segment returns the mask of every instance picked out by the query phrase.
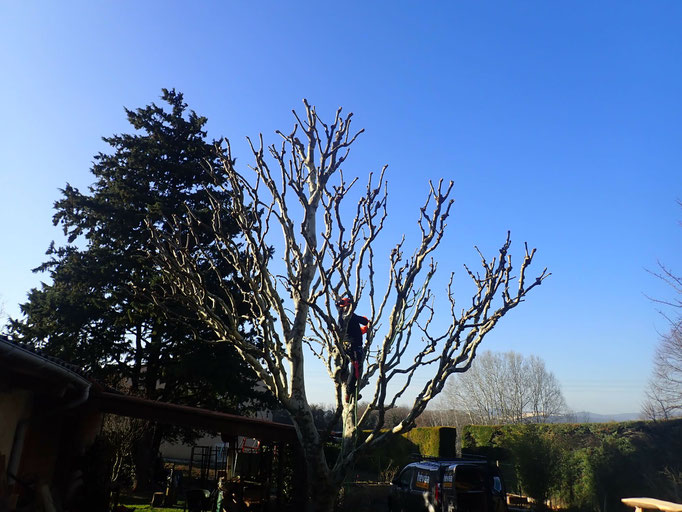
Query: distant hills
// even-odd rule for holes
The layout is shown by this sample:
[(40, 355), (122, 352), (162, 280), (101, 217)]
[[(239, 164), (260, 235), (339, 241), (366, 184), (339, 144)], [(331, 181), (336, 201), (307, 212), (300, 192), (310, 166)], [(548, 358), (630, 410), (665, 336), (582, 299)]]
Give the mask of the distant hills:
[[(570, 411), (564, 414), (539, 419), (530, 414), (524, 415), (524, 423), (564, 423), (572, 424), (581, 423), (615, 423), (642, 420), (641, 412), (615, 413), (608, 414), (585, 411)], [(458, 426), (474, 424), (482, 425), (486, 424), (485, 420), (475, 418), (463, 411), (457, 410), (427, 410), (420, 418), (420, 422), (417, 426)], [(495, 424), (507, 424), (503, 422)]]
[(564, 421), (582, 423), (599, 423), (618, 422), (631, 421), (641, 419), (641, 412), (610, 414), (599, 414), (586, 411), (582, 411), (580, 412), (576, 412), (569, 414)]

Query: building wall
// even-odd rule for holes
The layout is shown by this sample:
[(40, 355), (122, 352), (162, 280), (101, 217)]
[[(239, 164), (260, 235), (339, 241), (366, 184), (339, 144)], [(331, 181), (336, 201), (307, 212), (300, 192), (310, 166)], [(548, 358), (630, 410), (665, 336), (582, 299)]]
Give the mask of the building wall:
[[(172, 444), (165, 441), (161, 443), (160, 450), (161, 455), (165, 459), (186, 461), (190, 459), (191, 455), (192, 446), (224, 447), (224, 442), (219, 434), (212, 435), (207, 434), (197, 440), (193, 445), (178, 443)], [(269, 410), (258, 411), (252, 415), (253, 418), (268, 421), (273, 421), (273, 413)], [(240, 444), (243, 438), (240, 435)]]
[[(101, 414), (86, 407), (72, 408), (65, 408), (55, 407), (51, 410), (38, 414), (29, 422), (23, 449), (19, 473), (28, 478), (37, 478), (49, 483), (60, 480), (79, 466), (79, 461), (94, 440), (101, 427)], [(43, 406), (43, 411), (49, 408)]]
[(26, 433), (18, 475), (28, 481), (35, 480), (50, 483), (54, 474), (56, 461), (58, 457), (62, 436), (63, 416), (53, 415), (46, 418), (34, 419), (29, 423)]
[(23, 390), (13, 390), (8, 392), (0, 392), (0, 454), (5, 455), (5, 469), (7, 469), (17, 426), (20, 420), (29, 416), (31, 411), (32, 396), (30, 392)]
[[(178, 444), (173, 444), (163, 441), (160, 447), (161, 454), (164, 459), (179, 460), (183, 461), (190, 460), (192, 445), (177, 443)], [(196, 446), (222, 447), (224, 443), (219, 435), (206, 435), (196, 440), (194, 444)]]

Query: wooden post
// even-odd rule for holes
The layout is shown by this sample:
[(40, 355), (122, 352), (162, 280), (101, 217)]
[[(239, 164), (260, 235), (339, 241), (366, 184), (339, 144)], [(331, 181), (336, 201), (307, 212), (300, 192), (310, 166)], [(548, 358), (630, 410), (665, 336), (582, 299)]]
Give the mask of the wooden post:
[(229, 438), (228, 443), (229, 448), (228, 448), (226, 460), (226, 471), (227, 479), (230, 480), (234, 479), (236, 476), (236, 469), (235, 464), (237, 457), (237, 451), (238, 437), (234, 436)]
[(294, 510), (304, 510), (308, 499), (307, 493), (308, 487), (308, 475), (307, 466), (302, 447), (297, 441), (292, 444), (294, 455), (293, 467), (295, 468), (295, 477), (292, 482), (293, 500)]

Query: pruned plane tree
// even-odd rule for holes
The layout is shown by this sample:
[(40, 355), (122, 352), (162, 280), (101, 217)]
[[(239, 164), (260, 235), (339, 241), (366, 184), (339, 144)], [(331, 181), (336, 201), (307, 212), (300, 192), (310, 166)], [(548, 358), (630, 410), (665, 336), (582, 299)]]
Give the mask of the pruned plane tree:
[[(362, 180), (344, 175), (343, 167), (361, 131), (351, 129), (352, 114), (345, 115), (340, 108), (331, 123), (322, 122), (314, 107), (304, 100), (304, 116), (294, 112), (295, 126), (289, 133), (276, 132), (280, 142), (266, 147), (263, 138), (248, 140), (255, 161), (248, 170), (238, 171), (228, 139), (220, 143), (221, 165), (206, 169), (230, 197), (229, 204), (211, 196), (212, 222), (189, 214), (169, 221), (166, 229), (155, 231), (154, 238), (169, 287), (224, 341), (233, 345), (293, 419), (309, 471), (316, 476), (309, 490), (310, 510), (329, 510), (343, 479), (359, 454), (391, 436), (409, 431), (431, 400), (441, 392), (449, 375), (469, 369), (481, 341), (507, 312), (519, 305), (530, 291), (550, 275), (545, 269), (532, 279), (526, 276), (536, 251), (527, 249), (513, 275), (509, 233), (495, 257), (480, 255), (481, 269), (465, 269), (473, 284), (473, 294), (462, 309), (455, 303), (454, 277), (445, 280), (444, 295), (437, 303), (432, 289), (437, 267), (433, 254), (443, 239), (452, 205), (452, 182), (430, 182), (426, 199), (418, 212), (419, 240), (410, 248), (404, 236), (387, 255), (376, 253), (376, 243), (389, 220), (386, 167)], [(337, 460), (326, 460), (323, 445), (330, 432), (317, 430), (306, 394), (305, 357), (316, 357), (327, 371), (335, 389), (336, 420), (343, 424), (341, 447)], [(367, 404), (358, 412), (355, 398), (346, 401), (348, 358), (345, 348), (347, 315), (340, 318), (335, 303), (342, 297), (351, 298), (353, 311), (360, 303), (371, 324), (363, 343), (364, 370), (358, 386)], [(213, 259), (217, 253), (238, 271), (240, 288), (230, 282), (221, 287), (207, 286), (203, 269), (210, 267), (218, 274), (221, 266)], [(410, 396), (415, 396), (403, 420), (387, 430), (384, 419), (386, 411), (396, 406), (412, 385)], [(218, 250), (196, 255), (195, 245), (209, 231)], [(225, 209), (238, 226), (241, 237), (222, 235)], [(257, 336), (244, 337), (239, 326), (247, 322)], [(435, 326), (444, 324), (440, 315), (447, 315), (445, 330), (436, 333)], [(372, 425), (368, 435), (357, 436), (358, 429)], [(427, 380), (413, 378), (426, 367)], [(242, 301), (249, 305), (239, 309), (241, 318), (233, 314)]]

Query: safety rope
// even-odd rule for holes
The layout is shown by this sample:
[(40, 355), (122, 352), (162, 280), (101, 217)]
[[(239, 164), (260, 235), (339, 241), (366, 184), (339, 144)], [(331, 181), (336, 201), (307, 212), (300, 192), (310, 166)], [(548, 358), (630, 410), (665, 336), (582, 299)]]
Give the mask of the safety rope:
[(354, 422), (355, 432), (357, 436), (357, 412), (358, 392), (358, 384), (356, 381), (355, 392), (354, 415)]

